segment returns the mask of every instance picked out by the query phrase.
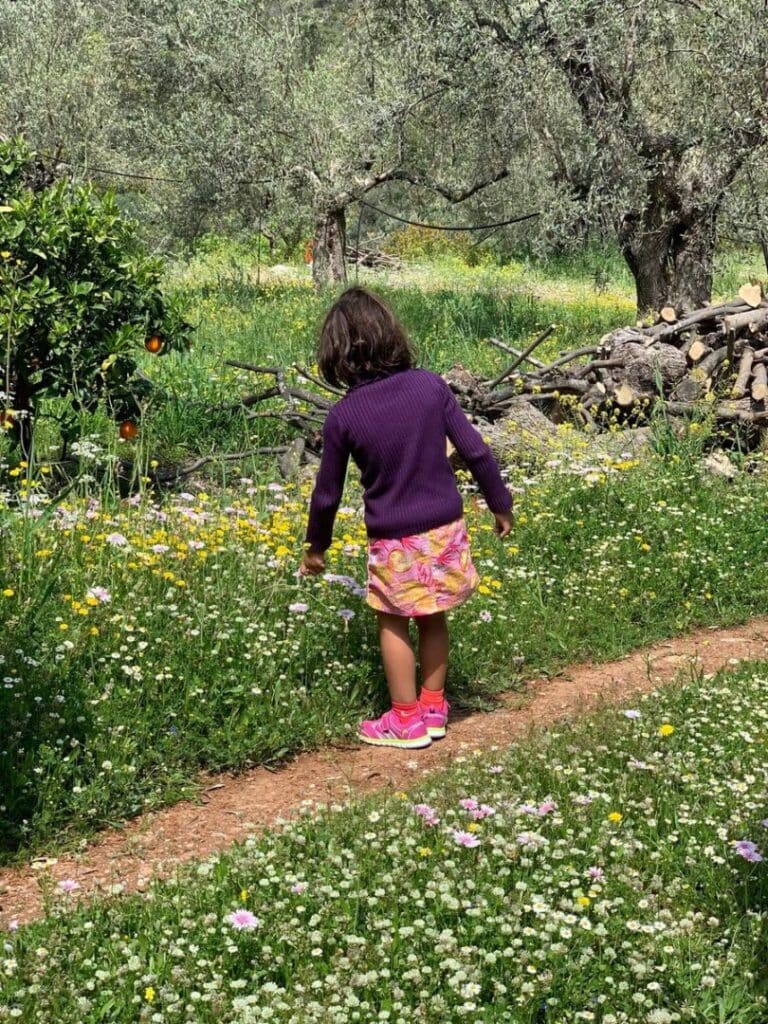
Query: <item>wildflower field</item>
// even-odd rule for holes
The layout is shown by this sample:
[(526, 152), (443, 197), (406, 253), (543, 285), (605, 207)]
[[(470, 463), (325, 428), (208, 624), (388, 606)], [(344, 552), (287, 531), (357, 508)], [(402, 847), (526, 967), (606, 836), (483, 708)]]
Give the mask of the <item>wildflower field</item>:
[[(0, 716), (5, 724), (0, 763), (3, 781), (2, 844), (6, 855), (104, 825), (188, 792), (195, 769), (269, 762), (344, 733), (385, 696), (372, 618), (361, 597), (365, 571), (365, 541), (359, 502), (343, 507), (325, 578), (299, 581), (295, 574), (303, 532), (307, 494), (281, 484), (244, 482), (221, 497), (183, 492), (159, 505), (147, 501), (106, 508), (94, 499), (4, 507), (0, 546), (5, 575), (0, 593), (0, 628), (13, 642), (4, 644)], [(733, 484), (704, 480), (695, 465), (671, 456), (640, 465), (620, 461), (569, 475), (560, 471), (520, 490), (514, 543), (501, 545), (476, 497), (468, 496), (469, 523), (482, 584), (478, 596), (454, 615), (451, 687), (457, 704), (474, 705), (526, 675), (583, 657), (612, 657), (638, 644), (705, 622), (732, 622), (767, 608), (763, 558), (768, 538), (762, 478), (745, 474)]]
[[(0, 1019), (36, 1022), (374, 1021), (667, 1022), (682, 1020), (759, 1024), (765, 1020), (765, 931), (766, 665), (755, 666), (644, 699), (640, 707), (605, 713), (573, 729), (556, 729), (517, 749), (473, 754), (414, 793), (363, 802), (257, 839), (140, 896), (77, 907), (77, 883), (50, 894), (48, 919), (4, 935), (0, 959)], [(196, 455), (227, 455), (282, 438), (280, 425), (232, 410), (234, 395), (259, 388), (252, 375), (223, 366), (225, 359), (311, 365), (314, 335), (326, 305), (301, 282), (254, 284), (251, 271), (208, 258), (171, 279), (199, 325), (193, 353), (144, 360), (158, 391), (136, 440), (119, 440), (110, 421), (91, 415), (75, 451), (80, 464), (62, 491), (50, 485), (56, 469), (42, 420), (35, 457), (27, 462), (0, 446), (0, 863), (82, 845), (96, 830), (199, 791), (198, 769), (277, 764), (297, 752), (347, 735), (386, 698), (372, 616), (362, 601), (366, 556), (360, 489), (351, 473), (325, 577), (296, 578), (311, 482), (286, 483), (264, 457), (215, 460), (180, 487), (160, 494), (146, 484), (151, 467)], [(703, 624), (729, 624), (768, 611), (765, 455), (736, 459), (745, 471), (728, 481), (703, 472), (699, 455), (709, 427), (704, 420), (677, 436), (659, 421), (645, 457), (597, 455), (575, 431), (562, 428), (548, 450), (504, 468), (517, 500), (514, 536), (502, 544), (470, 480), (461, 480), (481, 591), (452, 616), (451, 699), (456, 709), (490, 707), (495, 693), (576, 659), (611, 659), (634, 647)], [(625, 286), (597, 294), (586, 276), (526, 277), (526, 268), (477, 268), (434, 288), (397, 281), (384, 288), (416, 341), (422, 364), (443, 371), (455, 362), (498, 373), (506, 357), (484, 339), (497, 336), (519, 346), (552, 321), (559, 325), (550, 350), (591, 341), (633, 316)], [(119, 460), (133, 462), (134, 488), (122, 496), (106, 469)]]
[[(302, 542), (309, 485), (285, 484), (264, 457), (216, 464), (190, 489), (157, 494), (142, 486), (126, 500), (100, 474), (111, 459), (133, 459), (141, 468), (176, 453), (224, 451), (262, 441), (278, 428), (269, 420), (248, 421), (230, 409), (216, 416), (203, 406), (218, 396), (231, 404), (233, 385), (224, 358), (311, 362), (314, 331), (326, 305), (302, 284), (256, 286), (244, 267), (209, 256), (171, 278), (200, 324), (192, 355), (145, 359), (170, 398), (151, 408), (135, 443), (118, 439), (113, 424), (93, 416), (78, 447), (79, 470), (63, 496), (51, 488), (42, 425), (35, 464), (0, 457), (0, 624), (3, 636), (0, 718), (6, 725), (0, 750), (0, 858), (64, 841), (190, 792), (196, 770), (274, 761), (348, 731), (384, 695), (371, 617), (360, 600), (366, 556), (360, 493), (351, 477), (325, 580), (299, 583), (294, 574)], [(766, 608), (762, 558), (768, 527), (761, 509), (765, 488), (760, 476), (743, 473), (734, 484), (702, 478), (695, 461), (704, 430), (694, 423), (688, 436), (640, 465), (628, 458), (590, 460), (587, 442), (565, 429), (534, 467), (526, 454), (506, 472), (517, 493), (517, 528), (511, 543), (501, 546), (468, 484), (468, 517), (483, 582), (479, 596), (455, 616), (451, 686), (457, 703), (472, 707), (525, 676), (583, 656), (611, 657), (637, 644), (701, 623), (733, 621)], [(443, 289), (400, 287), (388, 293), (416, 341), (424, 364), (441, 370), (458, 360), (494, 371), (506, 357), (481, 339), (495, 334), (517, 342), (556, 319), (562, 345), (574, 345), (626, 320), (630, 301), (624, 289), (597, 295), (579, 274), (547, 279), (514, 267), (466, 270)], [(537, 290), (559, 294), (559, 302), (537, 298)]]
[(574, 727), (555, 728), (516, 748), (468, 754), (414, 792), (329, 809), (313, 820), (300, 820), (193, 867), (142, 895), (78, 906), (75, 883), (49, 894), (49, 919), (6, 935), (0, 968), (0, 1019), (39, 1022), (276, 1022), (469, 1021), (550, 1022), (760, 1024), (768, 1018), (765, 909), (768, 892), (763, 854), (768, 846), (768, 767), (766, 756), (768, 664), (762, 663), (645, 697), (636, 706), (604, 712)]

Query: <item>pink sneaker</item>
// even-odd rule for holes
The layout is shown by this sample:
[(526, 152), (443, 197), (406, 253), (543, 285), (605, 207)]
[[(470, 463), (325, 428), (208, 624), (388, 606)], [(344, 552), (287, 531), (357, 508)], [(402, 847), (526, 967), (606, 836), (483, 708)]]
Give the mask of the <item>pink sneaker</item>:
[(448, 716), (450, 710), (450, 706), (448, 702), (444, 700), (439, 707), (421, 705), (422, 717), (429, 735), (431, 739), (438, 739), (446, 736)]
[(422, 717), (418, 714), (406, 725), (402, 724), (394, 712), (391, 710), (386, 712), (378, 720), (366, 720), (361, 723), (359, 730), (358, 737), (362, 742), (373, 745), (412, 749), (427, 747), (431, 744), (431, 740)]

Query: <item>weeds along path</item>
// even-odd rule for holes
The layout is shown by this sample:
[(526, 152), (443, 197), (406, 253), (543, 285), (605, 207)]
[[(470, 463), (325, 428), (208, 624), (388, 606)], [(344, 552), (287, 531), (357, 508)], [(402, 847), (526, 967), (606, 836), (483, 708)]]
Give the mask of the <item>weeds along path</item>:
[[(100, 833), (84, 851), (62, 856), (45, 869), (54, 887), (59, 880), (75, 879), (81, 887), (78, 897), (100, 892), (129, 892), (146, 888), (152, 879), (170, 876), (179, 864), (208, 856), (311, 805), (345, 801), (356, 795), (377, 790), (405, 790), (424, 774), (446, 765), (466, 751), (505, 745), (535, 728), (583, 714), (602, 704), (626, 704), (632, 697), (693, 672), (713, 673), (744, 660), (768, 659), (768, 616), (731, 628), (707, 628), (633, 652), (618, 661), (596, 665), (588, 663), (566, 667), (553, 678), (529, 681), (523, 689), (502, 696), (499, 709), (454, 720), (445, 739), (422, 751), (401, 751), (361, 746), (333, 747), (302, 755), (280, 770), (257, 769), (234, 776), (225, 773), (202, 778), (204, 804), (185, 802), (131, 820), (123, 828)], [(23, 924), (43, 915), (40, 869), (32, 864), (0, 871), (0, 929), (6, 928), (13, 919)]]

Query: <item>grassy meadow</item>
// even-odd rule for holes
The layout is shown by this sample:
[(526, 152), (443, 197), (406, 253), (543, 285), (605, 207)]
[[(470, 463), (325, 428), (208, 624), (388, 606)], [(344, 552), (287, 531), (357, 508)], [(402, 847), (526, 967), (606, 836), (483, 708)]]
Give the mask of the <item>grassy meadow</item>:
[[(200, 323), (197, 346), (189, 357), (147, 358), (147, 368), (177, 399), (150, 412), (136, 443), (117, 442), (98, 419), (79, 449), (80, 471), (67, 493), (51, 499), (45, 458), (30, 466), (6, 460), (0, 506), (0, 630), (14, 641), (3, 645), (0, 717), (6, 725), (1, 753), (0, 857), (7, 860), (79, 841), (96, 829), (193, 792), (197, 770), (271, 763), (350, 732), (361, 716), (382, 706), (385, 693), (371, 617), (361, 599), (366, 557), (360, 491), (352, 473), (324, 579), (300, 582), (296, 577), (310, 485), (285, 483), (266, 459), (223, 462), (162, 496), (145, 487), (126, 500), (98, 479), (99, 465), (126, 456), (148, 465), (169, 453), (237, 449), (277, 429), (273, 424), (254, 434), (240, 413), (214, 417), (203, 405), (253, 383), (217, 372), (225, 356), (265, 362), (309, 362), (316, 324), (325, 307), (304, 283), (263, 286), (212, 274), (219, 258), (208, 255), (174, 280)], [(693, 424), (685, 438), (675, 438), (658, 423), (656, 451), (641, 464), (627, 454), (592, 459), (584, 437), (564, 426), (544, 454), (505, 469), (517, 496), (517, 528), (510, 543), (500, 544), (469, 480), (463, 483), (475, 555), (483, 580), (480, 595), (454, 615), (450, 686), (456, 706), (481, 707), (521, 678), (585, 656), (609, 659), (636, 645), (703, 623), (732, 622), (767, 609), (762, 564), (768, 528), (763, 511), (764, 477), (745, 473), (732, 483), (703, 476), (696, 462), (707, 424)], [(536, 299), (520, 268), (464, 268), (464, 287), (423, 289), (403, 284), (383, 289), (412, 331), (424, 364), (443, 370), (456, 361), (494, 371), (505, 357), (482, 339), (499, 335), (519, 344), (554, 318), (559, 324), (555, 348), (583, 343), (626, 319), (628, 298), (622, 291), (597, 294), (584, 276), (552, 278), (549, 288), (568, 287), (579, 297), (572, 302)]]
[(138, 895), (79, 904), (76, 885), (48, 890), (48, 919), (6, 934), (0, 966), (0, 1019), (42, 1024), (261, 1022), (470, 1022), (645, 1024), (761, 1024), (768, 1017), (766, 943), (768, 767), (766, 763), (768, 663), (758, 663), (641, 698), (636, 705), (604, 711), (574, 726), (556, 726), (513, 748), (469, 753), (413, 791), (335, 807), (246, 842)]
[[(256, 837), (139, 895), (79, 904), (76, 883), (48, 889), (46, 920), (5, 933), (0, 958), (0, 1021), (71, 1024), (434, 1021), (633, 1024), (762, 1024), (766, 1019), (766, 711), (767, 665), (758, 663), (715, 678), (699, 678), (570, 727), (556, 726), (521, 746), (468, 754), (409, 794), (371, 798)], [(314, 337), (329, 299), (314, 296), (305, 267), (256, 269), (248, 253), (214, 246), (168, 273), (199, 328), (190, 355), (145, 359), (144, 370), (158, 386), (136, 442), (122, 442), (106, 418), (88, 419), (64, 490), (45, 420), (29, 464), (0, 446), (0, 722), (0, 863), (82, 846), (96, 830), (196, 792), (198, 770), (272, 764), (352, 732), (360, 717), (385, 706), (373, 619), (362, 601), (366, 556), (360, 487), (351, 473), (325, 577), (300, 581), (296, 575), (311, 482), (284, 482), (268, 458), (218, 458), (173, 490), (156, 494), (144, 476), (152, 467), (201, 455), (225, 455), (287, 440), (284, 426), (231, 409), (236, 395), (263, 388), (266, 379), (224, 367), (224, 359), (312, 366)], [(521, 452), (505, 472), (517, 498), (516, 529), (507, 543), (498, 541), (471, 481), (461, 478), (474, 554), (482, 579), (479, 595), (452, 615), (451, 699), (457, 709), (490, 707), (495, 693), (575, 659), (605, 659), (700, 624), (728, 624), (768, 610), (764, 456), (756, 456), (732, 482), (703, 472), (699, 458), (710, 427), (704, 418), (679, 435), (656, 421), (648, 455), (597, 455), (583, 435), (564, 425), (543, 452)], [(629, 282), (615, 259), (591, 254), (563, 265), (423, 263), (383, 278), (360, 273), (391, 300), (414, 339), (422, 364), (442, 372), (455, 362), (492, 374), (505, 365), (489, 336), (522, 346), (550, 323), (558, 325), (543, 354), (583, 345), (634, 317)], [(718, 293), (732, 294), (758, 263), (735, 256), (719, 266)], [(117, 461), (134, 463), (134, 488), (122, 494), (109, 470)]]

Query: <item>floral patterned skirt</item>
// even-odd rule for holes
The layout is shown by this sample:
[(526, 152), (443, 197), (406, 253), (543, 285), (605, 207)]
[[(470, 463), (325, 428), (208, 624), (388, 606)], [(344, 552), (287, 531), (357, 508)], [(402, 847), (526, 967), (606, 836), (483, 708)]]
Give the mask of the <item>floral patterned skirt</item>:
[(402, 616), (424, 616), (441, 612), (461, 604), (472, 594), (479, 584), (479, 576), (472, 562), (466, 525), (462, 518), (453, 522), (422, 533), (398, 539), (372, 539), (369, 544), (367, 603), (376, 610)]

